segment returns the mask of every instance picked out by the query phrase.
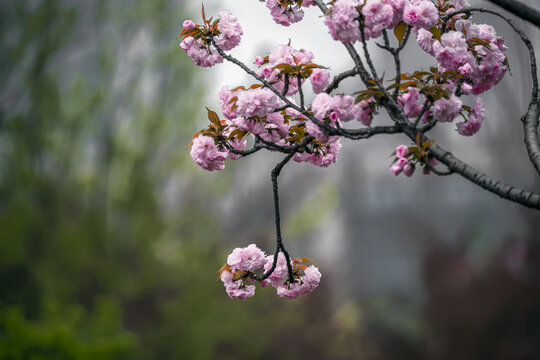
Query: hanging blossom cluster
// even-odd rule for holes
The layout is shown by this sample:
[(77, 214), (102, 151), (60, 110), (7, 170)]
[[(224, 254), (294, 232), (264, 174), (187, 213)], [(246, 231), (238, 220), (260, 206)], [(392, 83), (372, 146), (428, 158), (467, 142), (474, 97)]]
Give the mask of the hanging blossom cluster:
[[(270, 285), (276, 289), (278, 296), (293, 299), (312, 291), (320, 284), (321, 274), (316, 266), (304, 264), (313, 261), (308, 258), (299, 258), (288, 262), (284, 253), (279, 252), (276, 261), (273, 255), (267, 256), (256, 245), (252, 244), (245, 248), (237, 248), (227, 257), (227, 263), (220, 271), (220, 278), (224, 285), (227, 293), (230, 297), (244, 300), (255, 295), (255, 282), (258, 281), (262, 289)], [(264, 271), (267, 276), (257, 277), (255, 273)]]
[[(208, 108), (209, 126), (193, 135), (190, 153), (195, 163), (207, 171), (223, 170), (227, 159), (235, 160), (263, 149), (288, 155), (271, 173), (277, 200), (277, 175), (289, 160), (327, 167), (336, 162), (342, 145), (340, 139), (344, 137), (355, 140), (365, 139), (378, 134), (405, 134), (414, 143), (397, 147), (390, 171), (395, 175), (412, 176), (416, 168), (421, 167), (424, 174), (444, 173), (436, 168), (439, 164), (433, 152), (437, 145), (426, 137), (426, 133), (440, 123), (451, 123), (461, 117), (455, 128), (459, 135), (472, 136), (480, 130), (485, 113), (480, 95), (498, 83), (509, 69), (504, 42), (489, 24), (474, 24), (470, 14), (460, 13), (470, 5), (464, 0), (333, 0), (328, 8), (321, 0), (259, 0), (265, 3), (276, 23), (285, 26), (301, 21), (306, 8), (317, 7), (323, 11), (324, 21), (332, 38), (346, 46), (354, 64), (352, 69), (332, 77), (328, 67), (317, 63), (312, 52), (285, 44), (277, 45), (265, 56), (256, 56), (251, 67), (226, 53), (240, 43), (243, 32), (236, 18), (226, 11), (220, 11), (218, 20), (207, 19), (202, 9), (202, 25), (187, 19), (183, 24), (181, 47), (197, 66), (208, 67), (227, 60), (242, 68), (256, 80), (255, 84), (222, 87), (218, 94), (222, 116)], [(272, 283), (280, 296), (295, 297), (313, 290), (321, 276), (315, 267), (304, 268), (297, 263), (285, 261), (281, 256), (288, 256), (278, 233), (278, 260), (268, 257), (255, 247), (235, 249), (220, 277), (232, 298), (252, 297), (255, 287), (250, 283), (259, 279), (262, 287)], [(428, 69), (422, 69), (409, 73), (401, 73), (399, 54), (411, 37), (415, 37), (419, 47), (433, 58), (435, 64)], [(396, 75), (390, 79), (380, 78), (368, 52), (367, 40), (376, 41), (378, 46), (392, 55), (396, 61)], [(337, 92), (341, 81), (354, 76), (363, 87), (352, 93)], [(395, 125), (387, 126), (375, 119), (381, 108), (386, 108)], [(261, 268), (268, 272), (262, 281), (254, 272)], [(364, 48), (364, 60), (357, 52), (356, 46)], [(276, 204), (276, 220), (279, 229), (279, 210)]]
[(293, 23), (296, 23), (302, 20), (304, 16), (304, 12), (302, 9), (310, 6), (314, 6), (316, 4), (311, 0), (258, 0), (261, 2), (265, 2), (267, 7), (270, 11), (270, 13), (274, 21), (279, 24), (284, 26), (288, 26)]

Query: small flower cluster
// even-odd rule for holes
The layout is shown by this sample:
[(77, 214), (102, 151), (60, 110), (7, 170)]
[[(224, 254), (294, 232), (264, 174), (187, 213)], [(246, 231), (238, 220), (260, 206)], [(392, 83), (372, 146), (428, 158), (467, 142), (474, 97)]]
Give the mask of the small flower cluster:
[(226, 11), (219, 12), (219, 19), (213, 22), (205, 18), (203, 10), (203, 15), (204, 25), (197, 25), (191, 20), (184, 21), (181, 35), (183, 39), (180, 46), (194, 62), (196, 66), (206, 67), (210, 67), (216, 64), (223, 62), (223, 59), (212, 45), (210, 41), (210, 37), (215, 37), (215, 41), (218, 46), (224, 50), (230, 50), (237, 46), (240, 42), (243, 32), (236, 18)]
[(478, 95), (490, 89), (500, 81), (508, 69), (508, 61), (505, 53), (506, 47), (502, 38), (497, 37), (495, 30), (490, 24), (475, 24), (469, 19), (460, 19), (451, 24), (449, 31), (437, 38), (430, 32), (422, 29), (418, 31), (417, 39), (421, 48), (434, 57), (437, 61), (440, 72), (451, 71), (457, 72), (461, 75), (460, 86), (460, 91), (465, 94), (471, 94)]
[(481, 97), (475, 97), (475, 103), (472, 109), (469, 110), (469, 116), (467, 122), (461, 122), (456, 124), (456, 129), (458, 133), (464, 136), (471, 136), (478, 132), (482, 124), (484, 118), (485, 112), (483, 106), (483, 102)]
[[(402, 79), (410, 81), (406, 84), (407, 88), (398, 95), (398, 103), (407, 117), (414, 118), (420, 116), (424, 123), (435, 121), (440, 122), (452, 122), (461, 115), (465, 118), (464, 112), (469, 112), (469, 115), (465, 122), (458, 124), (456, 130), (460, 135), (469, 136), (473, 135), (480, 129), (484, 116), (484, 112), (482, 99), (476, 95), (474, 100), (475, 106), (471, 109), (469, 106), (463, 105), (463, 101), (456, 95), (458, 89), (464, 85), (456, 83), (463, 80), (463, 76), (454, 71), (450, 70), (441, 73), (437, 68), (433, 67), (430, 72), (416, 72), (411, 75), (402, 75)], [(425, 109), (421, 109), (428, 99), (432, 105)], [(440, 78), (444, 81), (441, 85), (435, 81)]]
[(420, 146), (414, 145), (409, 147), (405, 145), (399, 145), (394, 153), (395, 157), (393, 164), (390, 167), (390, 171), (396, 176), (402, 173), (407, 177), (411, 177), (414, 173), (417, 165), (420, 164), (423, 168), (423, 172), (426, 176), (431, 173), (431, 169), (437, 165), (438, 161), (434, 158), (430, 157), (428, 152), (424, 150), (431, 144), (425, 143)]
[[(307, 119), (305, 115), (291, 108), (275, 111), (284, 104), (273, 91), (260, 85), (255, 85), (248, 88), (242, 86), (232, 89), (223, 86), (219, 93), (220, 104), (225, 120), (215, 119), (209, 130), (198, 132), (192, 142), (191, 153), (193, 160), (205, 170), (223, 170), (226, 158), (235, 159), (241, 156), (234, 151), (245, 148), (247, 134), (256, 140), (264, 141), (280, 146), (286, 146), (301, 142), (306, 134), (313, 135), (316, 139), (309, 144), (304, 151), (295, 153), (293, 160), (297, 162), (306, 162), (321, 167), (326, 167), (336, 162), (342, 145), (338, 136), (328, 136), (322, 128)], [(256, 57), (256, 63), (261, 67), (257, 73), (276, 89), (291, 97), (297, 94), (304, 81), (309, 79), (315, 93), (319, 93), (308, 110), (313, 113), (317, 118), (335, 127), (336, 122), (347, 121), (357, 118), (365, 124), (373, 112), (362, 103), (355, 106), (353, 97), (341, 95), (332, 97), (322, 92), (328, 85), (330, 76), (328, 71), (312, 62), (313, 54), (308, 51), (295, 49), (288, 45), (278, 45), (266, 58)]]
[(316, 5), (312, 0), (258, 0), (261, 2), (266, 2), (267, 7), (270, 11), (271, 16), (276, 23), (284, 26), (288, 26), (293, 23), (296, 23), (302, 20), (304, 15), (304, 11), (300, 8)]
[[(314, 290), (320, 283), (321, 274), (315, 266), (308, 266), (304, 264), (313, 260), (306, 258), (293, 259), (288, 266), (285, 256), (280, 251), (274, 267), (274, 255), (267, 256), (256, 245), (252, 244), (245, 248), (237, 248), (227, 257), (227, 263), (220, 271), (220, 278), (226, 289), (227, 294), (232, 298), (244, 299), (254, 296), (255, 292), (255, 281), (253, 275), (258, 271), (263, 269), (265, 273), (270, 271), (274, 268), (267, 278), (259, 282), (262, 288), (272, 285), (277, 290), (277, 294), (281, 297), (294, 298), (308, 293)], [(289, 265), (292, 271), (293, 281), (289, 278)]]
[(333, 5), (331, 11), (325, 19), (325, 24), (328, 26), (330, 33), (335, 40), (347, 43), (353, 43), (358, 41), (362, 41), (362, 31), (365, 40), (379, 37), (383, 30), (393, 28), (402, 21), (416, 29), (429, 29), (437, 25), (439, 18), (438, 10), (430, 0), (340, 0), (336, 0)]
[(326, 86), (319, 77), (326, 78), (328, 80), (330, 76), (328, 72), (316, 67), (311, 67), (316, 64), (311, 63), (314, 57), (310, 51), (303, 50), (296, 50), (288, 45), (279, 45), (274, 48), (267, 58), (257, 57), (259, 65), (269, 65), (260, 68), (256, 73), (270, 83), (278, 90), (282, 93), (287, 86), (286, 95), (291, 96), (297, 94), (299, 90), (299, 86), (303, 84), (306, 78), (313, 74), (314, 69), (329, 75), (315, 75), (314, 86), (319, 86), (324, 88)]

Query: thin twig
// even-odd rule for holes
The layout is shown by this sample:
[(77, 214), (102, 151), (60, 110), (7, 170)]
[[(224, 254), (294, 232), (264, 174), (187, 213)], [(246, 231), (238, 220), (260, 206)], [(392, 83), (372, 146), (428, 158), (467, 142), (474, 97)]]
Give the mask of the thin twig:
[(300, 108), (304, 111), (305, 111), (304, 100), (303, 90), (302, 87), (301, 77), (299, 74), (297, 77), (298, 85), (298, 89), (300, 100)]
[(328, 94), (332, 92), (334, 90), (338, 88), (340, 83), (347, 78), (355, 76), (358, 74), (358, 70), (355, 68), (341, 73), (335, 76), (331, 83), (327, 86), (324, 92)]

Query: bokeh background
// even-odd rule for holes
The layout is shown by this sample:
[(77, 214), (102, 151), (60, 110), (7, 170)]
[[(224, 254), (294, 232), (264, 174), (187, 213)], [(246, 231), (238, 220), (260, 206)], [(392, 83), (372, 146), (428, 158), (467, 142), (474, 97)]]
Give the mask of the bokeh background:
[[(413, 178), (393, 177), (388, 170), (392, 150), (407, 139), (389, 136), (362, 142), (345, 141), (339, 163), (325, 170), (297, 164), (285, 168), (281, 181), (285, 244), (293, 255), (314, 257), (323, 275), (321, 286), (311, 295), (292, 301), (278, 298), (271, 289), (258, 289), (255, 297), (244, 302), (228, 299), (216, 274), (232, 248), (255, 243), (268, 252), (273, 252), (274, 225), (269, 172), (280, 156), (262, 153), (231, 163), (220, 173), (207, 173), (193, 164), (186, 150), (192, 134), (206, 124), (204, 105), (218, 110), (217, 89), (252, 82), (227, 63), (206, 71), (198, 70), (178, 47), (177, 37), (183, 19), (199, 17), (200, 2), (172, 0), (133, 1), (5, 0), (0, 5), (0, 359), (457, 359), (540, 359), (540, 213), (503, 201), (456, 176), (441, 178), (416, 174)], [(504, 22), (477, 15), (477, 21), (491, 22), (507, 40), (512, 73), (484, 97), (488, 116), (479, 134), (472, 139), (459, 137), (450, 126), (436, 128), (436, 141), (494, 177), (538, 193), (540, 182), (527, 160), (519, 118), (528, 103), (527, 55), (524, 47)], [(232, 53), (248, 63), (291, 38), (293, 47), (311, 49), (319, 62), (337, 72), (351, 68), (351, 63), (331, 41), (316, 9), (306, 10), (306, 20), (285, 30), (274, 24), (259, 1), (205, 1), (208, 15), (226, 7), (239, 17), (245, 33), (242, 45)], [(413, 41), (404, 57), (407, 70), (431, 65)], [(539, 30), (517, 19), (539, 49)], [(388, 58), (379, 52), (375, 57), (380, 70), (388, 66)], [(355, 81), (346, 82), (342, 91), (354, 90)]]

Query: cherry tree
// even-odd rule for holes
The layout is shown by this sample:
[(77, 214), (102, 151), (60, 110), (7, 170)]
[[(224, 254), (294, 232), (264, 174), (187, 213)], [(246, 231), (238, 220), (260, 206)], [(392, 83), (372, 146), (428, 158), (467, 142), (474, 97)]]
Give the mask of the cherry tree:
[[(207, 17), (203, 6), (201, 23), (186, 20), (183, 24), (181, 47), (197, 66), (208, 67), (227, 61), (239, 67), (253, 78), (253, 83), (235, 87), (224, 87), (218, 92), (223, 119), (215, 111), (207, 109), (210, 125), (193, 136), (190, 153), (193, 161), (208, 171), (223, 170), (227, 159), (234, 160), (251, 155), (263, 149), (284, 154), (283, 159), (271, 171), (276, 231), (276, 247), (273, 255), (267, 255), (254, 244), (233, 250), (219, 274), (230, 297), (244, 299), (254, 295), (256, 281), (262, 288), (272, 284), (280, 297), (295, 298), (313, 291), (320, 282), (321, 274), (309, 258), (303, 257), (292, 259), (286, 249), (281, 235), (278, 178), (285, 165), (291, 161), (327, 167), (336, 162), (342, 145), (339, 139), (365, 140), (381, 134), (400, 136), (407, 141), (395, 149), (389, 175), (411, 177), (419, 172), (441, 176), (458, 175), (504, 199), (532, 208), (540, 209), (540, 195), (502, 183), (475, 169), (436, 143), (428, 134), (436, 125), (470, 138), (480, 131), (485, 117), (482, 95), (498, 83), (510, 69), (504, 41), (490, 24), (475, 24), (473, 14), (482, 12), (503, 18), (519, 36), (528, 50), (532, 83), (531, 98), (527, 111), (521, 118), (524, 128), (524, 140), (530, 161), (540, 175), (540, 148), (538, 134), (540, 104), (535, 53), (530, 41), (511, 19), (493, 10), (470, 7), (466, 0), (336, 0), (325, 3), (320, 0), (258, 0), (264, 2), (274, 21), (281, 26), (287, 26), (303, 20), (304, 11), (321, 11), (330, 36), (345, 47), (351, 59), (352, 69), (332, 75), (327, 64), (318, 64), (309, 50), (295, 49), (292, 43), (277, 45), (268, 55), (255, 57), (253, 67), (226, 53), (240, 44), (243, 31), (237, 19), (227, 11), (221, 11), (216, 19)], [(410, 73), (402, 72), (401, 52), (410, 41), (416, 41), (422, 50), (433, 58), (433, 66), (426, 70), (419, 69)], [(392, 77), (386, 78), (377, 72), (368, 49), (369, 40), (388, 53), (395, 62)], [(347, 78), (358, 78), (358, 91), (348, 94), (339, 92), (340, 83)], [(377, 120), (377, 115), (386, 112), (391, 121), (389, 125)], [(309, 104), (305, 92), (311, 90), (315, 95)]]

